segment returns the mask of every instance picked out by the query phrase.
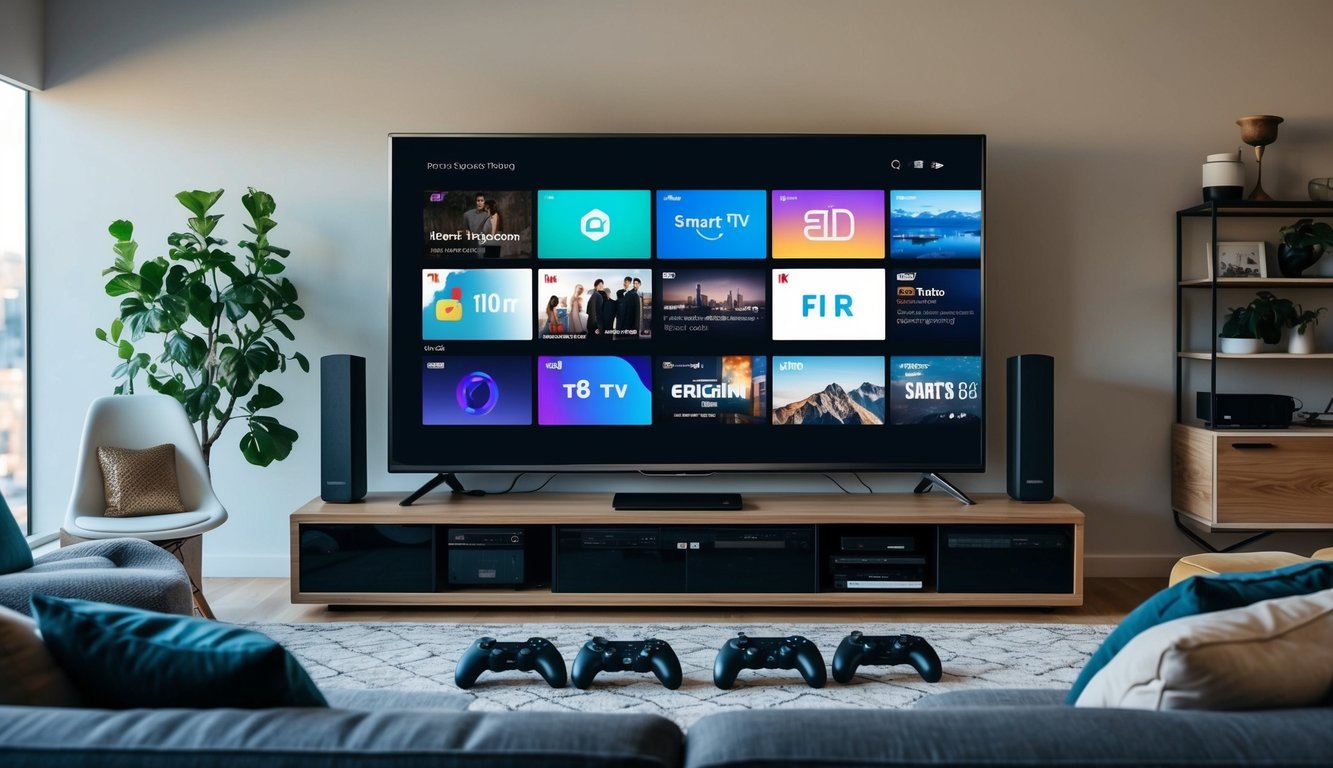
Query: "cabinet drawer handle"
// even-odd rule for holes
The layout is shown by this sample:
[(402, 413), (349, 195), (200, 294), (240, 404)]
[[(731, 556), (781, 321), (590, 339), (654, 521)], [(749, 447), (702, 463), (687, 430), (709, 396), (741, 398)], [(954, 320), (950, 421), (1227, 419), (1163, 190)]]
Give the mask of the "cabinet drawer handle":
[(1253, 443), (1247, 442), (1245, 443), (1233, 443), (1231, 447), (1238, 450), (1248, 450), (1271, 449), (1276, 448), (1276, 445), (1270, 442), (1255, 442)]

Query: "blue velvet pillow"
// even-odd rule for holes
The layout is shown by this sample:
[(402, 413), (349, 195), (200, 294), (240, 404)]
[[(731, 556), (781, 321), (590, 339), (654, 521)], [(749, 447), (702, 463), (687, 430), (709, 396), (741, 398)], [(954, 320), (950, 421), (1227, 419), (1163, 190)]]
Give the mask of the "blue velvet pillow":
[(93, 706), (108, 708), (211, 708), (326, 707), (328, 703), (300, 664), (280, 644), (257, 632), (217, 622), (81, 600), (35, 595), (30, 600), (45, 645)]
[(15, 520), (4, 498), (0, 494), (0, 575), (26, 570), (34, 566), (31, 549), (27, 543), (26, 536)]
[(1159, 592), (1133, 610), (1107, 638), (1086, 664), (1074, 684), (1066, 700), (1067, 704), (1074, 704), (1093, 676), (1104, 667), (1137, 635), (1157, 625), (1179, 618), (1247, 606), (1264, 600), (1306, 594), (1333, 588), (1333, 561), (1318, 561), (1265, 571), (1233, 573), (1191, 577)]

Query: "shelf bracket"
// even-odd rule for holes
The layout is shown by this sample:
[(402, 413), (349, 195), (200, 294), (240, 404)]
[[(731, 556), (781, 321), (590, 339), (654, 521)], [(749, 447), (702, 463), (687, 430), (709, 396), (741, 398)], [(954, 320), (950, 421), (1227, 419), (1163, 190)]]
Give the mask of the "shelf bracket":
[(1219, 548), (1204, 539), (1184, 522), (1179, 511), (1173, 509), (1173, 516), (1176, 526), (1185, 536), (1202, 549), (1209, 553), (1230, 553), (1240, 548), (1263, 539), (1275, 533), (1275, 531), (1262, 531), (1223, 548)]

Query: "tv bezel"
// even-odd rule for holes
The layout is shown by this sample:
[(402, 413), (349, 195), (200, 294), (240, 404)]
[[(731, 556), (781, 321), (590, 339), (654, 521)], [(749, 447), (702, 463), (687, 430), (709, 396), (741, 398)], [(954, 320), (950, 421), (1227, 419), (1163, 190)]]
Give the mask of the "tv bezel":
[(982, 418), (980, 422), (980, 454), (978, 464), (934, 464), (858, 462), (852, 463), (788, 462), (736, 463), (707, 466), (695, 463), (607, 464), (407, 464), (394, 462), (393, 360), (387, 360), (386, 456), (389, 474), (470, 473), (634, 473), (668, 476), (708, 476), (718, 474), (862, 472), (895, 473), (943, 472), (973, 474), (986, 472), (988, 430), (987, 426), (986, 283), (986, 165), (986, 134), (858, 133), (656, 133), (477, 133), (396, 132), (388, 134), (388, 204), (386, 212), (390, 238), (388, 266), (388, 342), (385, 348), (391, 352), (394, 338), (393, 281), (394, 260), (393, 223), (394, 197), (394, 143), (396, 139), (465, 138), (529, 138), (533, 139), (562, 138), (737, 138), (837, 138), (972, 139), (980, 142), (981, 158), (982, 233), (978, 268), (980, 272), (981, 362)]

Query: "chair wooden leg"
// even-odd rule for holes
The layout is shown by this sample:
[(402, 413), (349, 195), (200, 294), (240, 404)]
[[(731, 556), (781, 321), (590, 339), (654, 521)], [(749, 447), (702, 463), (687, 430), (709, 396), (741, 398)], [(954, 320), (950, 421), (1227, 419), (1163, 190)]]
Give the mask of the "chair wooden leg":
[(161, 547), (175, 556), (185, 568), (190, 581), (192, 592), (193, 606), (196, 613), (206, 619), (215, 620), (216, 618), (202, 591), (202, 538), (200, 534), (188, 538), (157, 542)]

